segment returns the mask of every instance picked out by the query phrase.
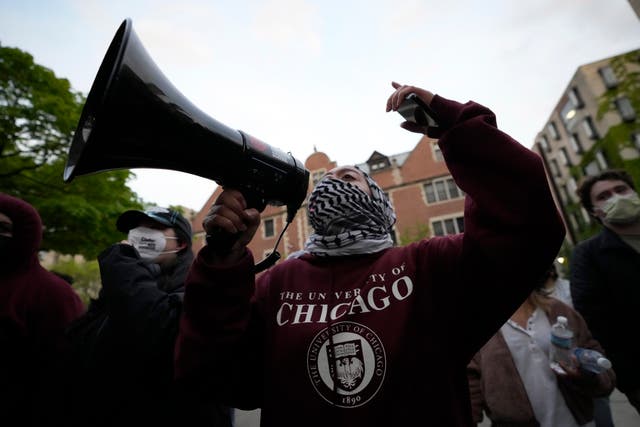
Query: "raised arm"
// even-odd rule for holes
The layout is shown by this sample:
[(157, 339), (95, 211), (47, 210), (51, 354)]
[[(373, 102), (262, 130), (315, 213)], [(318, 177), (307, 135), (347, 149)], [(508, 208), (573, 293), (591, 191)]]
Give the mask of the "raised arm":
[[(395, 90), (387, 104), (387, 110), (396, 110), (405, 96), (410, 93), (418, 95), (434, 113), (439, 125), (437, 129), (438, 142), (448, 167), (457, 185), (466, 193), (464, 223), (464, 235), (462, 239), (448, 239), (441, 242), (441, 263), (448, 264), (452, 285), (442, 291), (444, 297), (452, 299), (456, 309), (443, 305), (454, 316), (452, 326), (465, 336), (456, 352), (468, 361), (471, 357), (499, 328), (517, 308), (541, 279), (556, 256), (564, 237), (564, 227), (552, 198), (540, 157), (497, 128), (495, 115), (487, 108), (474, 102), (461, 104), (412, 86), (405, 86), (393, 83)], [(432, 128), (406, 122), (401, 125), (409, 131), (432, 135)]]

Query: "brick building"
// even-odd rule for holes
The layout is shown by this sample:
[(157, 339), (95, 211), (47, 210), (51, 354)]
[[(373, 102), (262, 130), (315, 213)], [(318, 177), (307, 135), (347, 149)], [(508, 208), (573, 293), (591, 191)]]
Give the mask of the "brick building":
[[(463, 231), (464, 195), (454, 182), (446, 166), (436, 141), (425, 136), (418, 143), (412, 151), (388, 156), (374, 150), (368, 160), (358, 166), (369, 174), (388, 194), (397, 214), (397, 221), (392, 236), (397, 244), (405, 244), (425, 236), (451, 234)], [(252, 251), (257, 262), (271, 252), (286, 222), (286, 207), (267, 206), (262, 215), (262, 223), (249, 247)], [(305, 202), (296, 215), (294, 220), (287, 230), (278, 248), (284, 260), (290, 253), (301, 249), (312, 230), (309, 224)], [(323, 152), (315, 152), (306, 159), (305, 166), (310, 172), (309, 193), (320, 178), (329, 170), (339, 165)], [(194, 249), (198, 250), (205, 243), (201, 224), (207, 210), (222, 190), (217, 188), (206, 203), (202, 211), (198, 212), (192, 222), (196, 238)]]

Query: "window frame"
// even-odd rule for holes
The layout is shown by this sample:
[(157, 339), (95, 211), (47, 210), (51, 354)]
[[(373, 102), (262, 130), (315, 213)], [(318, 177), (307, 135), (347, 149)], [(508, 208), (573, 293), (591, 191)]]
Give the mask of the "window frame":
[(558, 129), (554, 121), (550, 121), (547, 125), (547, 129), (548, 129), (551, 135), (551, 136), (554, 140), (558, 140), (562, 138), (561, 137)]
[[(432, 237), (439, 236), (445, 236), (459, 234), (464, 232), (464, 212), (460, 212), (455, 214), (433, 218), (429, 218), (430, 229)], [(451, 220), (451, 224), (454, 229), (451, 234), (447, 228), (446, 222)], [(440, 225), (440, 230), (443, 234), (439, 234), (436, 230), (437, 229), (436, 225)]]
[(579, 134), (576, 132), (570, 134), (569, 139), (570, 145), (574, 152), (578, 154), (582, 154), (584, 151), (580, 138)]
[(606, 65), (598, 69), (598, 72), (604, 84), (607, 89), (613, 89), (617, 87), (619, 83), (618, 79), (612, 67), (608, 65)]
[[(267, 239), (269, 238), (273, 238), (277, 234), (275, 230), (275, 219), (273, 218), (264, 218), (263, 221), (262, 227), (263, 231), (263, 238)], [(271, 232), (273, 232), (269, 235), (267, 234), (268, 228), (267, 223), (271, 223)]]
[(625, 96), (617, 98), (614, 102), (615, 105), (621, 118), (625, 122), (630, 122), (635, 121), (636, 116), (636, 112), (629, 98)]
[(551, 150), (547, 136), (544, 133), (540, 138), (539, 143), (543, 151), (550, 152)]
[(591, 117), (585, 117), (582, 123), (583, 131), (584, 129), (585, 133), (589, 139), (594, 140), (598, 139), (598, 132), (595, 126), (595, 124)]
[[(422, 187), (425, 200), (427, 204), (432, 204), (445, 202), (464, 198), (465, 194), (457, 185), (451, 175), (443, 177), (432, 179), (423, 183)], [(430, 194), (427, 187), (432, 187), (432, 195), (435, 199), (430, 201)], [(451, 191), (451, 183), (455, 188), (456, 195), (452, 197)], [(440, 197), (440, 191), (444, 191), (446, 198), (442, 199)], [(443, 185), (439, 191), (438, 184)]]

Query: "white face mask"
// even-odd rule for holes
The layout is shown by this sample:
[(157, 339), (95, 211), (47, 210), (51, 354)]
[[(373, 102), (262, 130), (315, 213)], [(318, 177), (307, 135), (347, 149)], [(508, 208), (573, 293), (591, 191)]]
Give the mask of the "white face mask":
[(162, 254), (177, 253), (179, 250), (165, 251), (167, 239), (179, 239), (176, 237), (168, 237), (160, 230), (140, 226), (130, 230), (128, 234), (128, 241), (136, 248), (139, 253), (141, 258), (146, 261), (153, 261)]
[(640, 217), (640, 199), (637, 193), (632, 192), (623, 195), (615, 194), (608, 199), (606, 201), (601, 208), (602, 212), (605, 214), (604, 221), (613, 224), (629, 224), (637, 221)]

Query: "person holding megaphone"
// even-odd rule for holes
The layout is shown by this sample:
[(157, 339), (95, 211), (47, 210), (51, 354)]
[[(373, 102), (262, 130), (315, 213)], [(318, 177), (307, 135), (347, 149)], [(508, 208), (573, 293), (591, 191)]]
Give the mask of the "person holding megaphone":
[(303, 250), (255, 278), (252, 254), (247, 248), (260, 223), (260, 211), (248, 207), (242, 191), (226, 188), (212, 205), (202, 225), (211, 236), (220, 231), (237, 235), (230, 248), (222, 252), (211, 242), (199, 252), (186, 280), (184, 306), (175, 354), (176, 376), (191, 386), (215, 393), (227, 405), (244, 409), (261, 408), (261, 426), (371, 426), (412, 425), (427, 415), (433, 425), (472, 426), (466, 368), (473, 355), (504, 323), (538, 283), (556, 255), (564, 237), (564, 227), (551, 196), (541, 159), (497, 128), (494, 113), (475, 102), (460, 103), (440, 97), (425, 89), (394, 83), (385, 111), (405, 111), (408, 96), (431, 120), (417, 120), (418, 114), (406, 115), (403, 129), (439, 138), (440, 149), (458, 186), (466, 193), (463, 234), (429, 238), (403, 247), (394, 247), (389, 234), (396, 218), (389, 198), (367, 174), (356, 167), (344, 166), (329, 171), (311, 193), (308, 204), (309, 219), (314, 230)]

